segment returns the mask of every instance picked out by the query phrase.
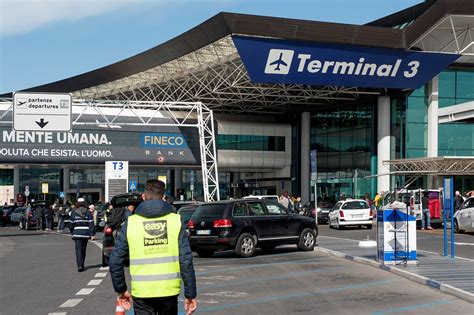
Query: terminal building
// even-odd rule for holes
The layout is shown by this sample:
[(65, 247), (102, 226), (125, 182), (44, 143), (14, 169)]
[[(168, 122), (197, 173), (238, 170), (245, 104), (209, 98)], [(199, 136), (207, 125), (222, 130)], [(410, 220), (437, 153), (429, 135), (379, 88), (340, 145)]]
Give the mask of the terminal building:
[[(32, 198), (42, 198), (42, 183), (48, 183), (48, 198), (54, 200), (64, 193), (67, 200), (81, 194), (94, 202), (104, 199), (104, 162), (110, 160), (129, 161), (129, 179), (137, 182), (139, 191), (148, 178), (160, 178), (167, 182), (168, 194), (187, 198), (203, 196), (200, 149), (196, 131), (178, 127), (144, 127), (133, 123), (134, 119), (155, 117), (151, 110), (138, 113), (133, 106), (153, 102), (201, 102), (213, 112), (220, 199), (235, 198), (251, 194), (279, 194), (286, 191), (307, 201), (315, 199), (312, 186), (316, 181), (317, 195), (335, 201), (340, 195), (360, 197), (402, 186), (406, 179), (403, 174), (391, 174), (387, 161), (393, 160), (444, 157), (474, 157), (474, 7), (471, 0), (426, 1), (364, 25), (355, 25), (228, 13), (220, 13), (179, 36), (135, 56), (84, 74), (24, 90), (29, 92), (70, 93), (75, 101), (87, 104), (86, 109), (73, 108), (74, 119), (84, 118), (88, 123), (74, 125), (71, 133), (12, 132), (11, 94), (4, 94), (0, 103), (0, 201), (8, 201), (22, 195), (27, 185)], [(474, 177), (455, 176), (455, 189), (462, 191), (474, 189)], [(442, 184), (435, 178), (421, 176), (411, 187), (438, 188)], [(129, 118), (130, 126), (117, 126), (111, 117)], [(95, 104), (100, 104), (100, 116)]]

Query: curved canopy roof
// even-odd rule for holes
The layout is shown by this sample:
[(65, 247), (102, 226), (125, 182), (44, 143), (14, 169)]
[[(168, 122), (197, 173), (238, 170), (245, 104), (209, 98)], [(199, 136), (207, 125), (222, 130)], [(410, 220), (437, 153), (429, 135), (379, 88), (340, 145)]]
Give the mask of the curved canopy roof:
[(232, 35), (240, 35), (310, 42), (342, 44), (399, 49), (413, 48), (414, 43), (440, 20), (450, 14), (474, 15), (474, 7), (471, 0), (440, 0), (428, 1), (364, 25), (354, 25), (280, 18), (230, 13), (220, 13), (188, 31), (166, 42), (144, 52), (110, 65), (77, 76), (24, 90), (26, 91), (63, 92), (73, 93), (74, 97), (83, 99), (185, 101), (201, 101), (211, 108), (227, 111), (285, 111), (289, 108), (288, 104), (306, 106), (336, 102), (353, 102), (368, 94), (379, 94), (378, 90), (351, 88), (317, 87), (297, 85), (268, 85), (251, 83), (231, 38)]

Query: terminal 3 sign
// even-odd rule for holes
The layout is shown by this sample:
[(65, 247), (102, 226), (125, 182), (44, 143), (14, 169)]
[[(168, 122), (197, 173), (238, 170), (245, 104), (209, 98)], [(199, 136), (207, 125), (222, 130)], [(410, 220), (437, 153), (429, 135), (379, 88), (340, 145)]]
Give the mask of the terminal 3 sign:
[(414, 89), (419, 88), (456, 60), (460, 55), (452, 54), (433, 53), (354, 46), (295, 42), (291, 41), (240, 36), (233, 36), (233, 40), (252, 82), (259, 83), (274, 83), (299, 84), (325, 86), (384, 88), (405, 88)]
[(153, 165), (157, 164), (166, 165), (198, 165), (200, 160), (199, 139), (195, 127), (185, 131), (155, 132), (145, 132), (134, 130), (105, 131), (100, 129), (76, 129), (72, 132), (15, 131), (8, 128), (0, 128), (0, 163), (38, 163), (71, 164), (101, 164), (106, 161), (115, 160), (128, 161), (133, 164)]

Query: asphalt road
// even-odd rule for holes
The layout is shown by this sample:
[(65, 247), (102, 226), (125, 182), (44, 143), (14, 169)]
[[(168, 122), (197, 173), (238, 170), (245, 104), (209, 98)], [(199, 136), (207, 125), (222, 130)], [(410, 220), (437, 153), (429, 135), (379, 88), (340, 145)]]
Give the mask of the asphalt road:
[[(417, 250), (422, 250), (436, 253), (443, 254), (444, 244), (444, 232), (442, 228), (431, 230), (417, 230)], [(327, 224), (319, 224), (319, 235), (334, 237), (357, 240), (366, 240), (368, 235), (371, 240), (376, 240), (376, 232), (375, 225), (373, 229), (369, 230), (365, 228), (349, 227), (339, 230), (333, 229), (329, 229)], [(474, 233), (468, 234), (455, 234), (455, 256), (472, 259), (474, 259)], [(448, 236), (448, 255), (450, 255), (450, 229), (447, 230)]]
[[(199, 314), (384, 314), (392, 313), (419, 314), (473, 313), (473, 305), (441, 292), (415, 283), (382, 270), (315, 252), (301, 252), (293, 246), (278, 249), (272, 254), (257, 253), (256, 257), (245, 259), (239, 258), (228, 252), (218, 254), (211, 258), (194, 258), (198, 284)], [(0, 228), (0, 302), (2, 314), (113, 314), (115, 299), (108, 271), (100, 270), (100, 248), (89, 242), (85, 273), (76, 272), (73, 244), (69, 237), (51, 232), (21, 231), (16, 228)]]

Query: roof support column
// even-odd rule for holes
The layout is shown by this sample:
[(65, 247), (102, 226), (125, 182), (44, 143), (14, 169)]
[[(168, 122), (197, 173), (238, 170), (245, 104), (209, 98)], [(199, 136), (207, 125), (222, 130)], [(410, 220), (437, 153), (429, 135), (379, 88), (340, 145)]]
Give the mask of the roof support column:
[[(13, 172), (13, 181), (14, 189), (13, 194), (14, 202), (16, 202), (16, 197), (19, 193), (23, 192), (20, 186), (20, 170), (18, 166), (15, 166)], [(9, 204), (9, 199), (8, 202)]]
[(378, 96), (377, 113), (377, 174), (379, 174), (377, 178), (377, 190), (378, 192), (390, 190), (390, 175), (384, 175), (380, 176), (380, 174), (388, 173), (389, 169), (383, 165), (383, 161), (390, 160), (391, 145), (390, 136), (390, 115), (391, 111), (390, 106), (390, 96)]
[[(438, 157), (438, 108), (439, 86), (438, 82), (439, 76), (434, 76), (428, 85), (428, 98), (427, 121), (428, 124), (427, 129), (427, 157)], [(427, 179), (428, 189), (434, 189), (442, 186), (441, 177), (437, 176), (428, 176)]]
[(301, 140), (300, 138), (301, 146), (300, 156), (301, 170), (300, 177), (301, 195), (301, 199), (302, 204), (309, 202), (310, 196), (310, 112), (302, 112), (301, 115)]
[(436, 76), (429, 82), (428, 97), (428, 101), (427, 120), (428, 124), (427, 135), (427, 157), (438, 157), (438, 76)]

